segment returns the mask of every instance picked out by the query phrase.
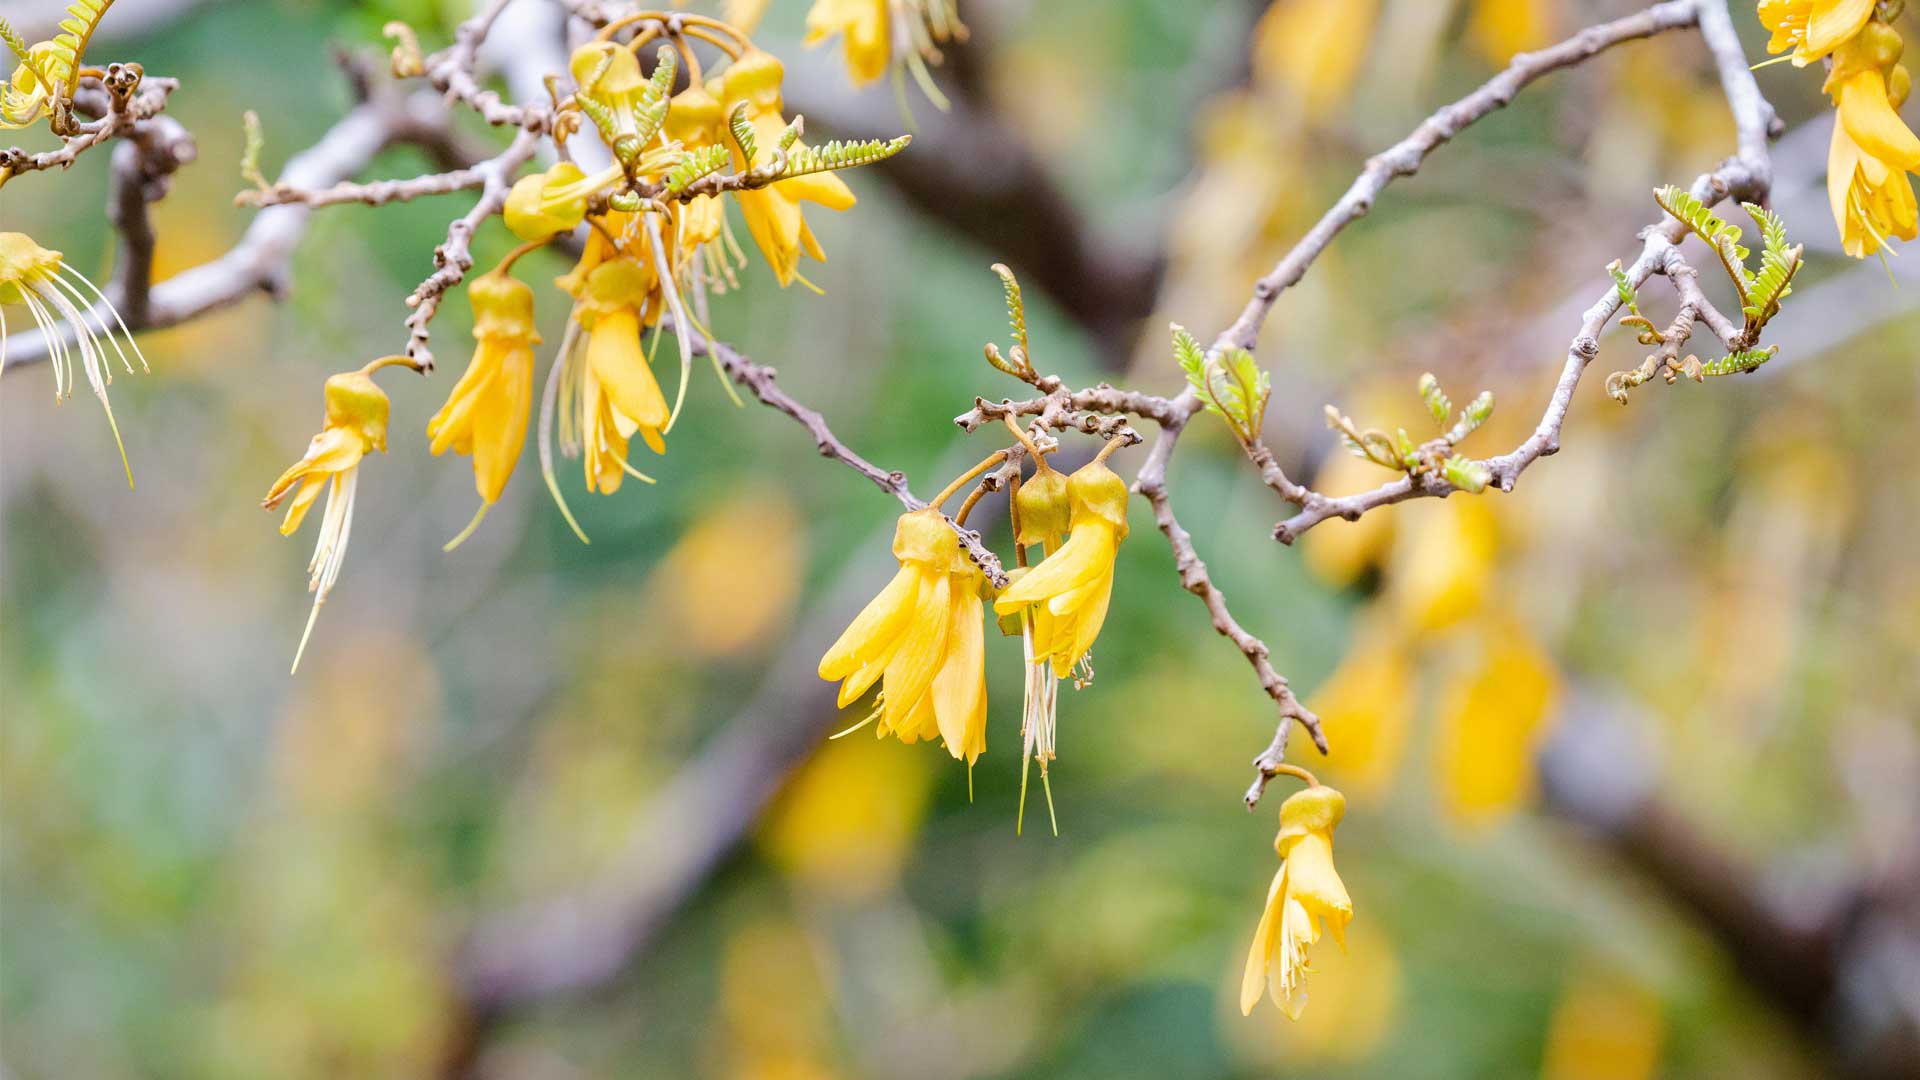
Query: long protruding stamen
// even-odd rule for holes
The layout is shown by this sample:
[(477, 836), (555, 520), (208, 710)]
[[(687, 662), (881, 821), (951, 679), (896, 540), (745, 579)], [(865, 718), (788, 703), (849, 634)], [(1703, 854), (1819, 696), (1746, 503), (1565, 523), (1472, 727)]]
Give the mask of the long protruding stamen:
[(150, 367), (131, 331), (115, 307), (98, 286), (83, 274), (69, 266), (63, 266), (63, 270), (87, 286), (106, 310), (113, 315), (116, 324), (134, 352), (135, 356), (139, 357), (143, 371), (150, 371)]
[(559, 485), (553, 459), (553, 425), (559, 385), (563, 376), (571, 341), (576, 335), (573, 328), (576, 324), (570, 323), (560, 349), (551, 365), (549, 375), (543, 390), (537, 434), (538, 454), (544, 482), (563, 517), (578, 539), (584, 544), (591, 544), (589, 539), (570, 511)]
[(73, 329), (77, 346), (91, 386), (102, 406), (109, 423), (130, 489), (135, 489), (135, 484), (122, 438), (107, 395), (106, 386), (111, 380), (111, 373), (96, 335), (79, 309), (55, 287), (40, 285), (36, 288), (43, 301), (51, 304), (62, 314)]
[(490, 502), (482, 501), (471, 521), (455, 536), (443, 546), (443, 553), (449, 553), (457, 548), (473, 535), (492, 506)]
[[(664, 242), (656, 211), (649, 209), (645, 213), (645, 222), (651, 244), (651, 251), (659, 283), (671, 309), (675, 322), (675, 334), (681, 360), (680, 384), (662, 435), (670, 433), (680, 415), (690, 376), (692, 357), (690, 336), (694, 330), (686, 314), (673, 278), (673, 273), (665, 255)], [(712, 348), (710, 339), (706, 345), (710, 352)]]

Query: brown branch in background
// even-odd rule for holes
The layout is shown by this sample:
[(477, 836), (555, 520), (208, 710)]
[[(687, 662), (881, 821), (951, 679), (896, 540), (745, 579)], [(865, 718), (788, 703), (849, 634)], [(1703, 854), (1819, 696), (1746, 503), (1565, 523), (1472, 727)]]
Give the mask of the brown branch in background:
[(1240, 315), (1218, 338), (1215, 347), (1255, 348), (1261, 327), (1281, 293), (1301, 279), (1318, 256), (1347, 225), (1366, 214), (1384, 188), (1396, 178), (1415, 174), (1429, 154), (1467, 127), (1511, 102), (1521, 89), (1548, 73), (1584, 62), (1612, 46), (1699, 23), (1702, 4), (1696, 0), (1668, 0), (1636, 14), (1588, 28), (1553, 46), (1515, 56), (1507, 68), (1469, 95), (1434, 112), (1405, 139), (1371, 159), (1347, 191), (1269, 273), (1256, 281), (1252, 296)]

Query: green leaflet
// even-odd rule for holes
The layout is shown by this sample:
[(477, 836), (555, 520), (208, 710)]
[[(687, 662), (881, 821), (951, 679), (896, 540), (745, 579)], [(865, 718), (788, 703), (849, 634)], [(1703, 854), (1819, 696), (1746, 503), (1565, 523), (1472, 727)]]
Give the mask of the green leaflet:
[(1702, 366), (1701, 371), (1702, 376), (1720, 376), (1750, 372), (1766, 362), (1774, 356), (1778, 347), (1772, 346), (1765, 349), (1735, 352)]
[(729, 153), (726, 147), (718, 144), (700, 148), (683, 155), (676, 164), (669, 169), (664, 178), (664, 191), (669, 197), (676, 196), (700, 179), (724, 168), (729, 162)]
[(820, 146), (803, 148), (791, 154), (778, 178), (783, 179), (825, 171), (832, 171), (861, 166), (884, 160), (904, 150), (913, 138), (909, 135), (903, 135), (890, 140), (845, 141), (835, 140)]
[(756, 143), (754, 130), (746, 117), (748, 104), (740, 101), (728, 115), (728, 126), (729, 134), (745, 163), (745, 168), (750, 169), (754, 166), (756, 155)]
[(1217, 356), (1209, 357), (1184, 327), (1172, 323), (1173, 342), (1176, 359), (1207, 410), (1221, 416), (1243, 443), (1251, 444), (1258, 439), (1270, 393), (1270, 375), (1261, 369), (1250, 351), (1236, 347), (1223, 348)]
[(1753, 203), (1742, 204), (1761, 231), (1762, 247), (1759, 273), (1751, 272), (1745, 264), (1750, 252), (1738, 243), (1742, 230), (1718, 217), (1689, 193), (1670, 185), (1655, 191), (1656, 202), (1716, 250), (1737, 290), (1745, 319), (1744, 338), (1749, 342), (1756, 340), (1767, 322), (1779, 311), (1783, 298), (1791, 292), (1791, 281), (1801, 266), (1803, 249), (1798, 246), (1788, 247), (1784, 223), (1779, 216)]
[(1763, 246), (1760, 271), (1752, 277), (1743, 299), (1743, 312), (1747, 318), (1749, 329), (1754, 336), (1779, 309), (1782, 301), (1791, 291), (1791, 282), (1801, 265), (1803, 249), (1799, 246), (1788, 248), (1784, 223), (1778, 216), (1754, 204), (1742, 204), (1762, 230)]
[(1606, 268), (1614, 280), (1617, 294), (1623, 307), (1632, 315), (1637, 317), (1641, 314), (1637, 305), (1637, 292), (1624, 270), (1620, 261), (1616, 259), (1608, 264)]
[(1002, 263), (994, 263), (991, 268), (1002, 281), (1006, 304), (1016, 347), (1024, 351), (1028, 348), (1028, 332), (1021, 289), (1011, 269)]

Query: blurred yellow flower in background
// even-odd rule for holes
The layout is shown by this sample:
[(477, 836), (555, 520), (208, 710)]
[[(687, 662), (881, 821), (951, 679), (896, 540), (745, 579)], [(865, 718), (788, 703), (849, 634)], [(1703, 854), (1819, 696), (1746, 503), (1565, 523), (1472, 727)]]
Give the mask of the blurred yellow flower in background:
[(1557, 0), (1474, 0), (1465, 39), (1490, 65), (1505, 66), (1516, 54), (1540, 48), (1552, 41), (1558, 6)]
[(1298, 1019), (1306, 1003), (1305, 977), (1310, 970), (1308, 948), (1318, 941), (1323, 925), (1339, 943), (1353, 912), (1352, 903), (1333, 863), (1332, 833), (1345, 814), (1345, 797), (1335, 789), (1315, 784), (1289, 797), (1282, 805), (1275, 847), (1283, 862), (1273, 880), (1244, 971), (1240, 995), (1241, 1014), (1249, 1016), (1264, 991), (1290, 1018)]
[[(1355, 585), (1365, 574), (1378, 568), (1393, 548), (1396, 514), (1370, 513), (1352, 522), (1337, 517), (1321, 524), (1300, 540), (1306, 566), (1328, 583), (1346, 588)], [(1363, 491), (1379, 485), (1382, 474), (1376, 465), (1347, 453), (1330, 454), (1314, 480), (1315, 488), (1327, 494), (1341, 495)]]
[(1407, 629), (1423, 632), (1439, 631), (1463, 621), (1480, 608), (1491, 586), (1498, 539), (1495, 512), (1486, 499), (1463, 497), (1404, 506), (1397, 526), (1401, 536), (1392, 553), (1387, 580), (1388, 598)]
[(1323, 120), (1346, 103), (1368, 51), (1379, 0), (1275, 0), (1255, 27), (1252, 45), (1252, 71), (1257, 82), (1285, 90), (1310, 121)]
[(1559, 676), (1552, 658), (1513, 620), (1495, 615), (1476, 628), (1478, 655), (1471, 663), (1450, 664), (1439, 705), (1435, 767), (1443, 803), (1456, 820), (1475, 825), (1490, 823), (1523, 806), (1533, 794), (1535, 754), (1559, 695)]
[(890, 0), (816, 0), (806, 17), (806, 34), (802, 45), (813, 47), (837, 35), (841, 37), (850, 77), (856, 87), (864, 86), (881, 78), (887, 72), (891, 56)]
[(769, 811), (758, 833), (758, 845), (770, 860), (801, 885), (824, 896), (850, 901), (870, 897), (894, 886), (914, 846), (929, 809), (933, 772), (925, 755), (897, 753), (877, 740), (856, 739), (828, 744), (797, 772)]
[(652, 574), (653, 590), (647, 607), (660, 613), (662, 626), (671, 627), (675, 646), (701, 658), (736, 657), (765, 643), (783, 629), (798, 598), (803, 570), (805, 526), (789, 497), (775, 488), (748, 487), (705, 510), (687, 529)]
[(1645, 1080), (1658, 1075), (1666, 1028), (1659, 1001), (1641, 983), (1617, 974), (1582, 967), (1570, 979), (1551, 1019), (1540, 1074), (1543, 1080)]
[(1325, 719), (1330, 735), (1326, 767), (1347, 788), (1363, 799), (1384, 793), (1397, 774), (1405, 754), (1415, 706), (1413, 661), (1403, 636), (1383, 617), (1369, 617), (1354, 635), (1343, 662), (1309, 700), (1308, 707)]

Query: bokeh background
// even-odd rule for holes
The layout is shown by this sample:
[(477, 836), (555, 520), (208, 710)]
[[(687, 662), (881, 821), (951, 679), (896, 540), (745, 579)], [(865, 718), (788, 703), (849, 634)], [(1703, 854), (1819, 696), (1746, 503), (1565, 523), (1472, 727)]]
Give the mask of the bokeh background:
[[(1267, 537), (1283, 512), (1218, 425), (1200, 421), (1174, 459), (1173, 501), (1236, 610), (1327, 723), (1331, 760), (1303, 760), (1350, 796), (1338, 854), (1357, 909), (1346, 952), (1321, 947), (1303, 1020), (1234, 1008), (1239, 969), (1272, 872), (1275, 799), (1249, 816), (1239, 800), (1274, 717), (1242, 657), (1210, 628), (1138, 500), (1092, 687), (1061, 694), (1058, 831), (1014, 825), (1020, 770), (1018, 644), (991, 638), (989, 750), (970, 778), (938, 748), (825, 736), (851, 721), (811, 673), (821, 648), (886, 576), (895, 505), (768, 409), (735, 409), (700, 367), (657, 484), (592, 498), (563, 470), (588, 546), (553, 511), (530, 451), (492, 518), (452, 556), (438, 550), (472, 512), (467, 463), (427, 457), (423, 428), (464, 362), (468, 311), (453, 301), (435, 326), (443, 370), (428, 381), (394, 373), (391, 453), (366, 465), (349, 563), (296, 678), (286, 668), (306, 614), (308, 534), (283, 540), (257, 499), (313, 433), (322, 377), (402, 345), (403, 299), (469, 195), (318, 212), (294, 262), (294, 292), (141, 338), (154, 373), (112, 387), (140, 490), (129, 494), (95, 404), (53, 405), (46, 366), (8, 373), (0, 400), (0, 1058), (9, 1077), (1572, 1077), (1920, 1076), (1920, 562), (1915, 291), (1901, 258), (1886, 271), (1839, 257), (1822, 185), (1829, 112), (1816, 74), (1779, 65), (1758, 74), (1786, 121), (1775, 202), (1811, 262), (1778, 324), (1782, 354), (1753, 377), (1642, 387), (1623, 410), (1600, 385), (1646, 351), (1616, 331), (1580, 391), (1563, 450), (1507, 496), (1403, 505), (1282, 548)], [(994, 260), (1023, 274), (1041, 369), (1173, 393), (1168, 319), (1209, 338), (1370, 154), (1523, 50), (1631, 6), (1558, 0), (1280, 1), (1277, 15), (1244, 0), (961, 0), (975, 36), (935, 74), (956, 104), (945, 117), (908, 89), (919, 138), (898, 167), (854, 173), (855, 211), (809, 215), (831, 259), (784, 293), (760, 264), (715, 309), (716, 328), (923, 495), (997, 444), (949, 423), (974, 397), (1019, 394), (979, 353), (1006, 330)], [(1416, 376), (1432, 369), (1459, 401), (1492, 387), (1499, 411), (1470, 449), (1504, 451), (1532, 427), (1575, 325), (1653, 212), (1651, 187), (1689, 180), (1731, 150), (1733, 129), (1698, 38), (1680, 32), (1549, 78), (1398, 184), (1283, 299), (1261, 343), (1275, 386), (1267, 436), (1293, 473), (1346, 492), (1386, 478), (1337, 451), (1318, 414), (1332, 400), (1366, 424), (1417, 426)], [(172, 107), (201, 150), (156, 210), (161, 277), (220, 254), (241, 234), (242, 111), (261, 113), (270, 175), (349, 104), (328, 46), (378, 52), (380, 23), (405, 17), (435, 48), (466, 9), (457, 1), (120, 3), (93, 53), (182, 79)], [(903, 124), (888, 86), (851, 91), (836, 48), (799, 49), (804, 0), (775, 0), (757, 39), (789, 61), (789, 101), (814, 131), (877, 134)], [(0, 229), (22, 229), (105, 280), (105, 154), (0, 192)], [(366, 175), (410, 175), (428, 162), (399, 149)], [(1750, 4), (1733, 4), (1751, 57), (1765, 55)], [(540, 325), (557, 342), (565, 309), (543, 290)], [(566, 268), (545, 254), (521, 264), (535, 283)], [(510, 246), (496, 223), (478, 241), (483, 262)], [(48, 5), (7, 2), (28, 25)]]

